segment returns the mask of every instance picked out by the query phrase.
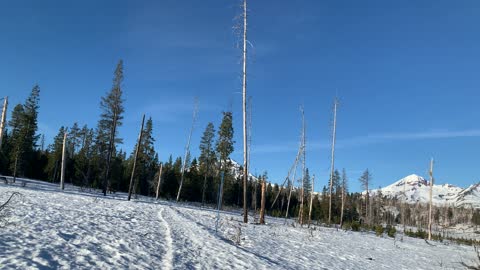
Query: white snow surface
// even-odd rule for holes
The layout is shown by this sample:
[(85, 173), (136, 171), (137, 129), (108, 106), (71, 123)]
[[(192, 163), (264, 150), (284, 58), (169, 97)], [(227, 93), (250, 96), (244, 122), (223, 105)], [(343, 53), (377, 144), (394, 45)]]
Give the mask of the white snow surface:
[[(380, 190), (383, 195), (392, 198), (396, 198), (400, 200), (406, 200), (407, 203), (428, 203), (430, 190), (429, 181), (418, 175), (413, 174), (403, 178), (388, 186), (380, 189), (375, 189), (370, 192), (373, 194), (377, 194)], [(441, 206), (447, 205), (460, 207), (461, 206), (480, 208), (480, 184), (473, 185), (465, 189), (449, 184), (440, 184), (442, 185), (433, 184), (432, 201), (434, 205)]]
[(378, 237), (370, 233), (346, 231), (316, 226), (311, 228), (292, 226), (294, 221), (267, 217), (267, 225), (243, 224), (240, 212), (221, 212), (220, 228), (217, 235), (214, 228), (216, 212), (211, 209), (154, 200), (143, 196), (128, 202), (125, 194), (118, 193), (104, 197), (97, 191), (84, 192), (68, 184), (63, 192), (57, 185), (26, 179), (26, 187), (20, 187), (21, 180), (13, 185), (0, 183), (0, 204), (6, 201), (12, 192), (19, 192), (22, 196), (15, 196), (8, 208), (8, 223), (0, 228), (0, 269), (7, 269), (462, 269), (461, 262), (473, 265), (475, 257), (473, 247), (435, 242), (428, 244), (423, 240), (406, 237), (402, 240), (385, 237)]

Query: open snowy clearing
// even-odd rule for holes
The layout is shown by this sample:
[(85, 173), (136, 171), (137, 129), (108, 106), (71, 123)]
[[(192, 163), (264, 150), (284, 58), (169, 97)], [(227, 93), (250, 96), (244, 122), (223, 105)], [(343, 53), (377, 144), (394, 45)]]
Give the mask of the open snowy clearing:
[(313, 230), (291, 226), (292, 220), (286, 225), (283, 219), (267, 218), (268, 225), (242, 224), (240, 213), (222, 211), (219, 231), (215, 233), (215, 211), (187, 205), (178, 205), (163, 201), (156, 202), (147, 197), (127, 202), (125, 194), (117, 194), (104, 197), (97, 193), (81, 192), (78, 187), (68, 186), (62, 193), (56, 185), (38, 181), (26, 180), (26, 187), (20, 187), (22, 180), (13, 185), (0, 184), (0, 203), (6, 201), (12, 192), (19, 192), (22, 196), (16, 196), (8, 208), (8, 224), (0, 228), (0, 268), (5, 269), (216, 269), (464, 269), (461, 263), (473, 264), (475, 257), (472, 247), (438, 243), (428, 244), (423, 240), (405, 237), (402, 241), (378, 237), (371, 234), (317, 227)]

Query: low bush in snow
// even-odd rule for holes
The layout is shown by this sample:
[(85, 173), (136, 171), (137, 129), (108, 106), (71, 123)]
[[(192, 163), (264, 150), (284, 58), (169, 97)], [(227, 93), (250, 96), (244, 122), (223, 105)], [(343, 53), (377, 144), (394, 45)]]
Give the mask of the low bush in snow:
[(375, 226), (375, 225), (371, 228), (374, 228), (374, 230), (377, 236), (382, 236), (384, 232), (384, 230), (383, 226), (379, 225)]
[(393, 226), (389, 225), (388, 224), (386, 228), (387, 234), (388, 236), (392, 238), (395, 238), (396, 230), (397, 229)]
[[(480, 245), (480, 241), (472, 239), (463, 238), (445, 237), (440, 234), (432, 234), (432, 240), (442, 242), (445, 240), (458, 244), (470, 245), (471, 246)], [(428, 238), (428, 234), (427, 232), (422, 230), (423, 229), (418, 229), (417, 231), (407, 230), (405, 231), (405, 235), (415, 238), (426, 239)]]
[(360, 227), (361, 227), (360, 223), (356, 221), (354, 221), (351, 223), (351, 227), (352, 231), (360, 231)]

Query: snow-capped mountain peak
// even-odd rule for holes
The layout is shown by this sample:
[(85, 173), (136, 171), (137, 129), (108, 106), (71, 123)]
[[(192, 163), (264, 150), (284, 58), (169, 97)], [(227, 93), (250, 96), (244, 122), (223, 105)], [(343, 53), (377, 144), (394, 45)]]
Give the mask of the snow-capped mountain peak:
[[(391, 198), (396, 198), (401, 201), (405, 201), (408, 203), (425, 203), (429, 202), (430, 183), (423, 177), (415, 174), (411, 174), (401, 179), (386, 187), (380, 189), (372, 190), (371, 193), (376, 194), (380, 193), (384, 196)], [(460, 206), (471, 205), (476, 208), (480, 208), (480, 184), (470, 186), (469, 188), (465, 189), (449, 184), (435, 184), (434, 182), (432, 190), (432, 200), (434, 205), (449, 205)]]
[(476, 183), (478, 184), (474, 184), (463, 190), (457, 195), (455, 199), (458, 206), (471, 207), (476, 208), (480, 208), (480, 183)]
[(388, 187), (390, 187), (394, 188), (391, 186), (400, 187), (402, 190), (402, 192), (405, 184), (406, 186), (406, 188), (409, 189), (409, 187), (418, 187), (427, 186), (429, 182), (422, 177), (415, 174), (412, 174), (408, 176), (399, 180), (393, 184)]

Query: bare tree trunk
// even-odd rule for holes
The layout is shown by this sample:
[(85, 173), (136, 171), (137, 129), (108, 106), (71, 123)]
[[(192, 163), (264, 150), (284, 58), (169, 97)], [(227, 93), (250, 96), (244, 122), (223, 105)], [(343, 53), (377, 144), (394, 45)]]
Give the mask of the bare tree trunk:
[(128, 196), (128, 201), (130, 201), (132, 192), (134, 177), (135, 176), (136, 162), (138, 157), (138, 153), (140, 148), (140, 145), (142, 140), (144, 125), (145, 114), (143, 114), (141, 126), (141, 129), (139, 133), (138, 140), (136, 147), (134, 158), (134, 161), (131, 175), (129, 187)]
[(258, 184), (256, 180), (254, 182), (254, 189), (252, 198), (253, 202), (254, 214), (254, 220), (256, 219), (257, 207), (257, 188)]
[(248, 151), (247, 147), (247, 116), (246, 112), (247, 108), (246, 104), (247, 100), (247, 38), (247, 0), (244, 0), (243, 11), (243, 84), (242, 82), (243, 88), (243, 136), (243, 156), (244, 160), (243, 169), (243, 209), (244, 223), (248, 223), (247, 195), (248, 166), (247, 155)]
[(337, 100), (335, 97), (334, 106), (334, 111), (333, 126), (332, 139), (331, 160), (331, 171), (330, 175), (329, 196), (329, 205), (328, 222), (330, 225), (331, 221), (332, 201), (333, 178), (334, 172), (334, 157), (335, 151), (336, 131), (336, 120), (337, 104)]
[(56, 180), (57, 173), (58, 167), (58, 163), (59, 163), (57, 159), (55, 162), (55, 164), (54, 169), (51, 181), (53, 184)]
[(370, 200), (369, 193), (367, 194), (368, 196), (368, 223), (371, 224), (372, 222), (372, 202), (374, 202), (373, 198), (374, 198), (372, 195), (372, 200)]
[(305, 198), (304, 189), (304, 185), (306, 173), (306, 161), (305, 136), (305, 123), (304, 112), (303, 107), (301, 107), (302, 119), (302, 147), (301, 145), (303, 157), (302, 160), (302, 171), (301, 192), (300, 200), (299, 217), (299, 224), (302, 225), (304, 224), (303, 216), (304, 208), (304, 196)]
[(291, 199), (292, 192), (293, 190), (293, 186), (295, 181), (296, 175), (296, 169), (297, 164), (295, 164), (294, 172), (293, 174), (293, 178), (290, 182), (290, 188), (287, 204), (286, 213), (285, 218), (288, 218), (289, 207)]
[(314, 185), (315, 175), (313, 175), (312, 180), (312, 184), (310, 198), (309, 213), (308, 222), (308, 226), (310, 226), (311, 222), (312, 209), (313, 205), (314, 189)]
[(13, 183), (15, 183), (17, 174), (18, 158), (19, 155), (18, 150), (15, 156), (14, 168), (13, 177)]
[(433, 175), (433, 159), (432, 157), (430, 164), (430, 169), (429, 173), (430, 177), (430, 181), (429, 204), (428, 224), (428, 240), (431, 240), (432, 228), (432, 201), (433, 183), (434, 180)]
[(6, 117), (8, 102), (8, 97), (5, 97), (3, 106), (2, 113), (0, 121), (0, 149), (2, 148), (2, 144), (3, 140), (5, 127)]
[(266, 199), (265, 196), (266, 182), (265, 177), (262, 182), (261, 195), (261, 201), (260, 218), (260, 224), (265, 224), (265, 203)]
[(342, 228), (343, 224), (344, 209), (345, 201), (345, 193), (346, 183), (343, 181), (345, 181), (343, 178), (342, 182), (341, 199), (341, 205), (340, 222), (340, 228)]
[(161, 184), (162, 176), (163, 163), (160, 163), (159, 175), (158, 180), (156, 191), (156, 200), (158, 200), (159, 196), (160, 188)]
[(403, 230), (404, 234), (406, 230), (405, 218), (406, 210), (406, 207), (405, 209), (407, 199), (406, 192), (406, 178), (404, 181), (403, 193), (405, 198), (402, 204), (402, 218)]
[(198, 102), (195, 98), (194, 105), (192, 124), (187, 142), (187, 144), (185, 148), (185, 154), (182, 167), (181, 174), (181, 179), (176, 199), (177, 203), (179, 201), (182, 188), (184, 180), (184, 176), (186, 168), (187, 163), (187, 159), (189, 158), (190, 153), (189, 151), (191, 139), (197, 115), (198, 107)]
[[(247, 137), (248, 141), (247, 152), (247, 173), (250, 172), (250, 161), (251, 161), (250, 157), (251, 153), (250, 151), (252, 140), (252, 99), (251, 95), (248, 99), (248, 104), (247, 102), (248, 108), (248, 122)], [(254, 186), (254, 190), (252, 196), (252, 202), (251, 207), (253, 208), (254, 212), (253, 217), (254, 221), (256, 220), (257, 202), (256, 194), (257, 192), (257, 185), (256, 180), (252, 180), (254, 179), (248, 175), (247, 174), (247, 178), (250, 179), (251, 184)], [(246, 200), (245, 196), (243, 200)]]
[(61, 179), (60, 187), (63, 191), (64, 190), (65, 172), (65, 162), (66, 150), (66, 146), (67, 132), (65, 132), (64, 135), (62, 150), (62, 154), (61, 171)]
[(206, 188), (207, 180), (208, 164), (207, 167), (207, 172), (205, 172), (204, 177), (202, 192), (202, 206), (204, 206), (206, 193)]
[(290, 183), (290, 176), (292, 172), (296, 167), (298, 161), (301, 155), (301, 149), (300, 147), (298, 152), (294, 163), (290, 169), (287, 175), (287, 176), (281, 186), (271, 206), (272, 207), (274, 206), (276, 202), (279, 197), (282, 190), (286, 183)]
[(367, 177), (366, 182), (366, 189), (365, 206), (365, 217), (367, 224), (370, 224), (369, 207), (369, 191), (368, 187), (369, 183), (368, 184), (369, 180)]
[[(222, 203), (223, 197), (223, 191), (224, 177), (224, 173), (226, 173), (222, 170), (220, 174), (221, 178), (220, 183), (218, 195), (217, 208), (217, 215), (215, 225), (215, 232), (217, 233), (220, 217), (220, 211)], [(220, 169), (222, 169), (222, 166), (220, 166)]]

